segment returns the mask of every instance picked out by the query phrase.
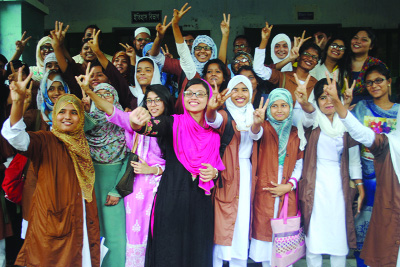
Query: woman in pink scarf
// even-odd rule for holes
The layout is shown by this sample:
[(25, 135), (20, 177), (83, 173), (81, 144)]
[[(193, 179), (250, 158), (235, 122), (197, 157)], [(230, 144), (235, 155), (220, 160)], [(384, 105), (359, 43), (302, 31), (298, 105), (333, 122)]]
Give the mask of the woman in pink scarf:
[(209, 99), (212, 95), (209, 84), (200, 79), (193, 79), (186, 85), (183, 97), (184, 115), (162, 116), (151, 119), (150, 115), (147, 110), (140, 108), (135, 109), (130, 115), (131, 128), (143, 135), (162, 136), (166, 138), (166, 166), (158, 190), (155, 203), (153, 208), (154, 222), (152, 229), (152, 236), (148, 238), (145, 266), (212, 266), (213, 230), (213, 214), (210, 191), (214, 185), (213, 180), (224, 167), (219, 155), (220, 138), (217, 132), (205, 123), (205, 110)]

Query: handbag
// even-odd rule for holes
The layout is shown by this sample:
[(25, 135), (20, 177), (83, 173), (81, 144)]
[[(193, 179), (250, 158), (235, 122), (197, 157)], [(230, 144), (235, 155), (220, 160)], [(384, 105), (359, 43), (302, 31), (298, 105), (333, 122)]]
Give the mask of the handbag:
[(2, 187), (5, 193), (5, 198), (14, 203), (20, 205), (22, 200), (22, 195), (24, 184), (25, 179), (28, 168), (30, 164), (30, 160), (26, 157), (20, 154), (16, 154), (9, 166), (5, 171), (4, 179), (2, 183)]
[(306, 255), (305, 233), (304, 229), (301, 225), (301, 212), (298, 205), (298, 190), (296, 190), (296, 201), (298, 208), (297, 216), (287, 217), (289, 200), (288, 193), (285, 194), (284, 201), (279, 218), (271, 219), (272, 232), (273, 232), (272, 240), (273, 244), (272, 253), (271, 266), (278, 267), (291, 265)]
[(135, 138), (133, 146), (131, 152), (128, 152), (127, 158), (127, 162), (126, 169), (122, 177), (116, 186), (116, 189), (121, 196), (122, 198), (132, 193), (133, 191), (133, 186), (135, 175), (133, 168), (130, 163), (132, 161), (138, 162), (139, 161), (139, 157), (135, 152), (137, 148), (138, 142), (138, 138), (139, 134), (135, 134)]

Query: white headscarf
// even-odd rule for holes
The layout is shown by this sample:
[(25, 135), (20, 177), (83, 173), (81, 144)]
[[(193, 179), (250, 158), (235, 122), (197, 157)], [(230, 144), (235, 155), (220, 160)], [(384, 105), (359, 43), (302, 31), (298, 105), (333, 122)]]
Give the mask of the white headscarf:
[(231, 98), (228, 98), (225, 103), (228, 110), (232, 116), (236, 123), (237, 130), (242, 131), (248, 131), (253, 123), (253, 114), (254, 110), (253, 106), (251, 102), (253, 92), (252, 85), (250, 81), (246, 76), (242, 75), (237, 75), (231, 79), (228, 84), (228, 93), (232, 92), (233, 88), (240, 83), (242, 83), (247, 87), (249, 91), (249, 101), (245, 106), (241, 107), (237, 107), (233, 102)]
[[(274, 64), (276, 64), (289, 57), (290, 56), (291, 46), (291, 41), (289, 37), (285, 34), (281, 34), (283, 33), (276, 35), (273, 39), (271, 43), (271, 57), (273, 61)], [(288, 54), (284, 59), (280, 59), (275, 55), (274, 48), (277, 43), (282, 42), (280, 41), (284, 41), (287, 43), (288, 47)], [(284, 66), (281, 70), (281, 72), (286, 72), (291, 71), (293, 70), (291, 61), (289, 63)]]
[(135, 87), (129, 87), (133, 95), (137, 98), (137, 103), (139, 107), (140, 105), (141, 107), (144, 96), (144, 94), (140, 85), (138, 82), (136, 75), (137, 75), (137, 68), (140, 62), (144, 60), (144, 59), (148, 59), (152, 61), (153, 63), (154, 70), (153, 72), (153, 76), (150, 85), (157, 84), (161, 84), (160, 71), (155, 61), (149, 57), (141, 57), (136, 64), (134, 79), (135, 81)]
[(51, 53), (50, 53), (45, 57), (43, 65), (43, 73), (47, 72), (46, 71), (46, 64), (50, 62), (56, 62), (58, 63), (57, 59), (54, 52), (53, 52)]
[(399, 123), (400, 119), (400, 107), (397, 114), (396, 130), (393, 131), (388, 134), (386, 134), (388, 138), (389, 142), (389, 146), (390, 152), (391, 157), (394, 170), (400, 183), (400, 127)]
[(44, 66), (44, 59), (42, 59), (40, 47), (45, 44), (51, 44), (51, 38), (49, 36), (45, 36), (40, 40), (39, 41), (36, 48), (36, 63), (39, 70), (42, 70)]

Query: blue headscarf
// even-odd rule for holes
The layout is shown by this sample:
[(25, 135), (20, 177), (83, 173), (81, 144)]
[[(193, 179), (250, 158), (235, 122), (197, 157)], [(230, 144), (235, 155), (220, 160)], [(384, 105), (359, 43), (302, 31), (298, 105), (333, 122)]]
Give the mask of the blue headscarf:
[(201, 74), (203, 73), (203, 69), (205, 65), (208, 62), (199, 62), (195, 56), (194, 53), (194, 48), (201, 43), (203, 43), (211, 47), (212, 49), (212, 53), (210, 59), (216, 59), (217, 57), (217, 47), (215, 43), (212, 39), (212, 38), (206, 35), (200, 35), (198, 36), (197, 36), (193, 43), (192, 48), (191, 55), (192, 53), (192, 58), (196, 66), (197, 73)]
[[(38, 107), (41, 111), (42, 115), (44, 121), (51, 126), (52, 124), (52, 113), (55, 103), (53, 103), (50, 99), (48, 95), (48, 90), (54, 82), (60, 82), (63, 86), (65, 93), (68, 94), (70, 93), (68, 86), (64, 81), (61, 76), (60, 74), (53, 70), (50, 70), (44, 74), (42, 81), (41, 79), (40, 88), (40, 92), (38, 92), (37, 99), (37, 103)], [(52, 80), (48, 79), (49, 74), (55, 74), (55, 75)], [(47, 115), (45, 114), (48, 113)]]
[[(293, 102), (291, 94), (289, 91), (283, 88), (277, 88), (272, 90), (268, 97), (269, 101), (267, 109), (267, 118), (268, 120), (275, 130), (278, 136), (279, 142), (279, 149), (278, 153), (279, 157), (279, 165), (283, 166), (286, 154), (286, 150), (289, 137), (291, 131), (293, 116)], [(275, 119), (271, 114), (271, 106), (278, 100), (283, 100), (289, 105), (290, 109), (289, 116), (285, 119), (281, 121)]]

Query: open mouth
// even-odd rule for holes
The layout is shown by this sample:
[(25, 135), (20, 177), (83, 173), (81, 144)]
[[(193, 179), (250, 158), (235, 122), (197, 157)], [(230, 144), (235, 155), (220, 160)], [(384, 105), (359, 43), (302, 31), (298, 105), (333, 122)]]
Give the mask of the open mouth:
[(188, 102), (190, 106), (195, 107), (197, 107), (200, 103), (197, 101), (191, 100), (193, 101), (190, 101)]

